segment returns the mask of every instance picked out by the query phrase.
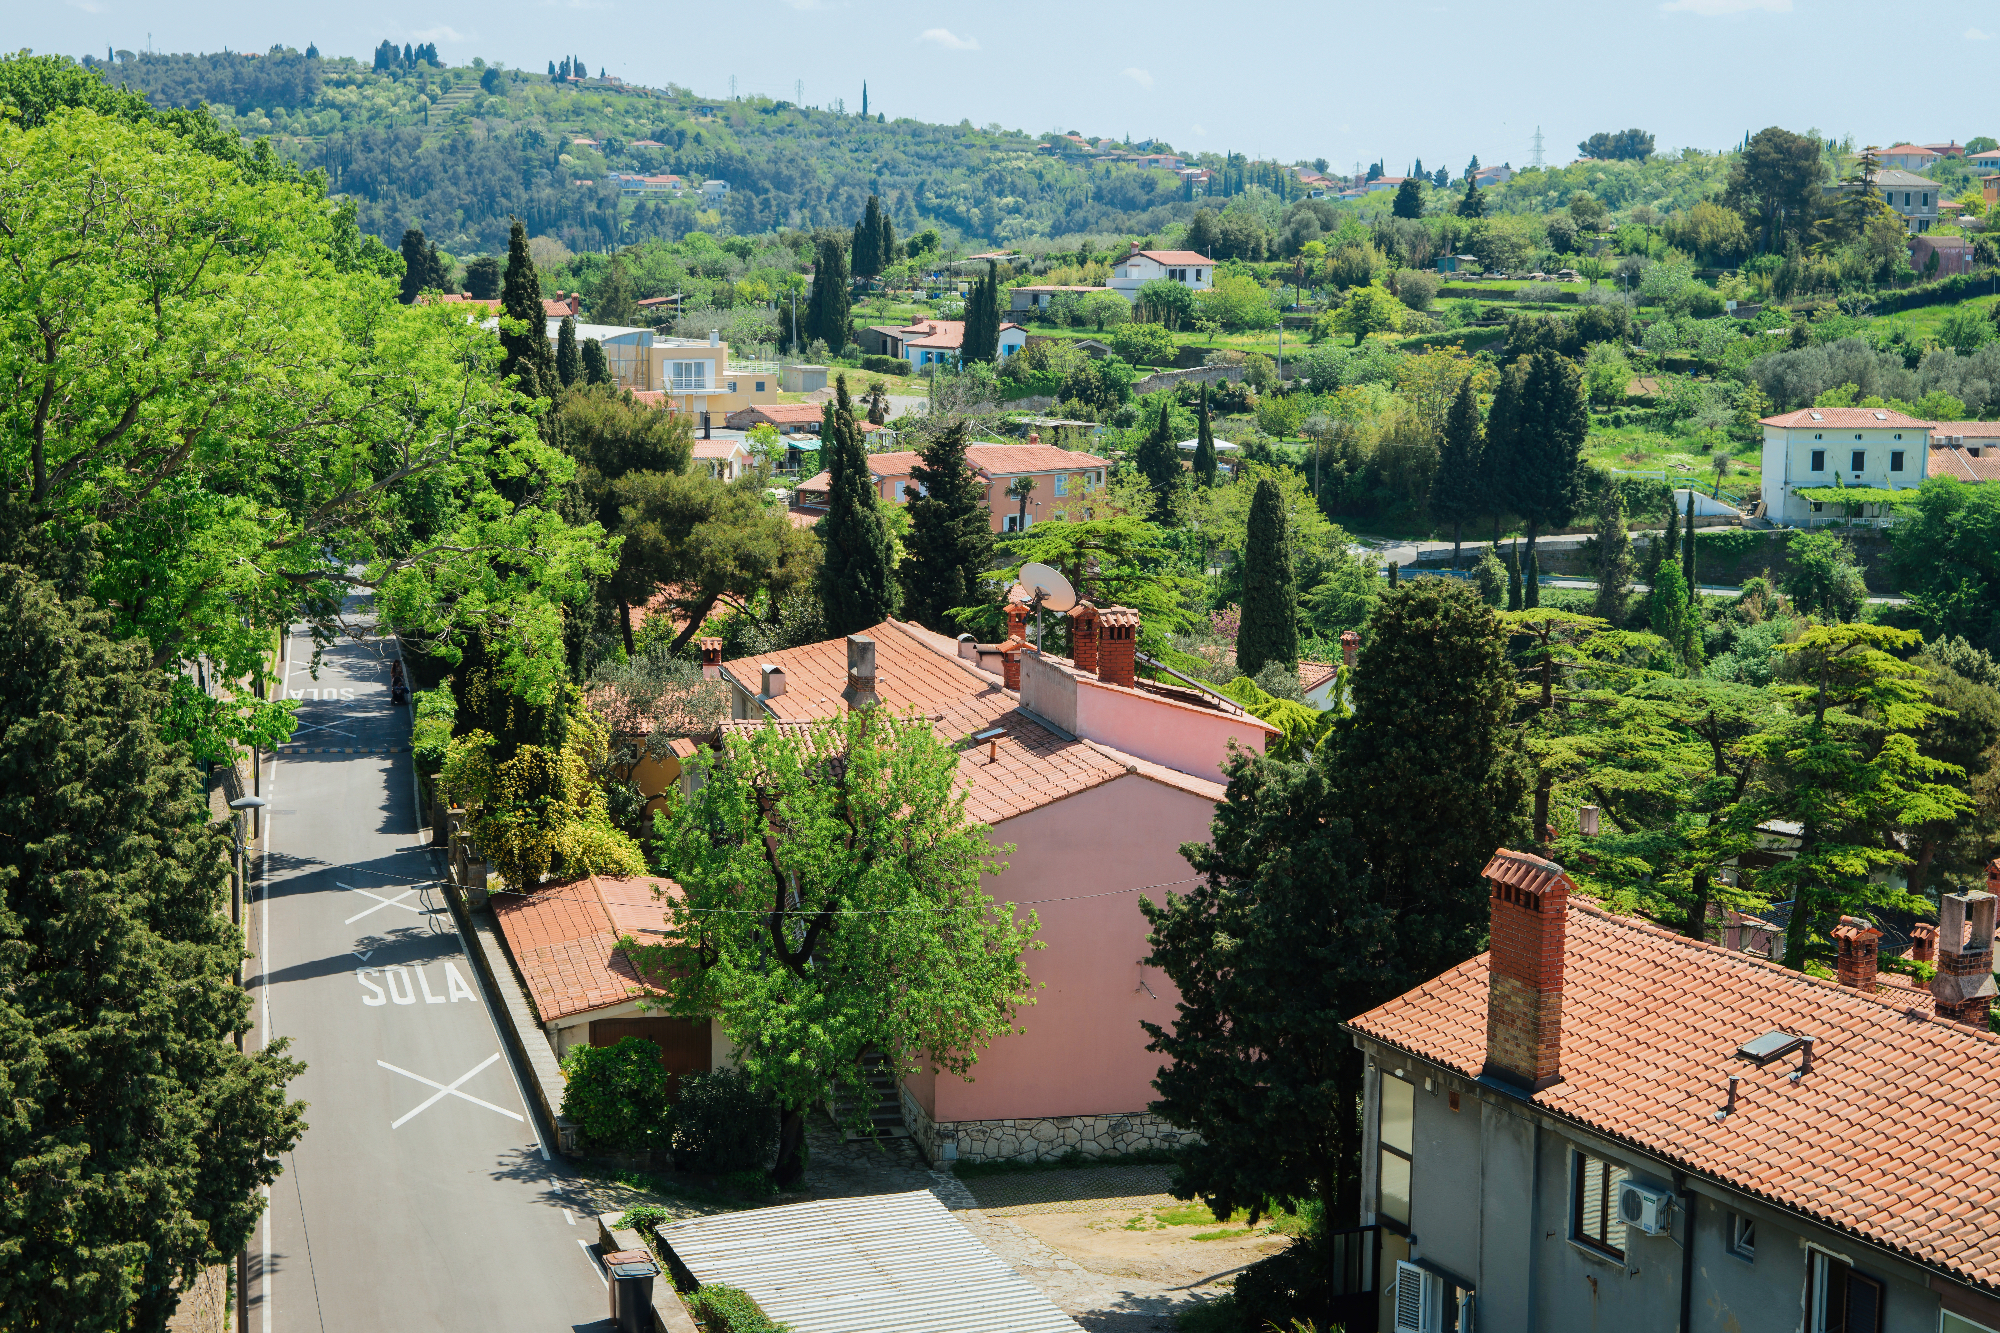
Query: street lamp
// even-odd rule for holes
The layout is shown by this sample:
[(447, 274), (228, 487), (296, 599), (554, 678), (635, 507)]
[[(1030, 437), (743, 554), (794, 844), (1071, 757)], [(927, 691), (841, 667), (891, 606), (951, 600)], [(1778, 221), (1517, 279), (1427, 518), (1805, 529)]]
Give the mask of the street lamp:
[[(234, 847), (234, 873), (232, 877), (232, 921), (241, 931), (244, 927), (243, 906), (246, 844), (244, 836), (242, 815), (265, 807), (270, 803), (260, 796), (246, 795), (230, 801), (228, 806), (238, 817), (232, 820)], [(236, 1266), (238, 1333), (248, 1333), (247, 1301), (248, 1297), (249, 1254), (247, 1245), (238, 1253)], [(244, 1047), (244, 1033), (239, 1030), (235, 1037), (235, 1046), (240, 1053)], [(239, 987), (244, 982), (241, 960), (237, 964)]]
[[(246, 841), (244, 837), (242, 819), (233, 820), (232, 829), (234, 837), (235, 871), (232, 895), (232, 922), (240, 926), (243, 922), (243, 884), (245, 872)], [(268, 807), (269, 802), (260, 796), (249, 795), (237, 798), (228, 803), (231, 810), (242, 814)]]

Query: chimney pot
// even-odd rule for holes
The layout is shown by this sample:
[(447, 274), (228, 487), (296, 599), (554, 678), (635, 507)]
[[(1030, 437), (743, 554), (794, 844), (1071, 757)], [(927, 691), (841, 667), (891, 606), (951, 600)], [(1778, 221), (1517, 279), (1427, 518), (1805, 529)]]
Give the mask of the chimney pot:
[(1088, 600), (1077, 602), (1070, 612), (1073, 660), (1078, 671), (1095, 674), (1099, 671), (1099, 622), (1097, 610)]
[(969, 633), (963, 633), (957, 637), (957, 653), (960, 658), (971, 662), (976, 666), (979, 658), (978, 647), (973, 635)]
[(700, 640), (699, 645), (702, 677), (712, 680), (720, 679), (721, 674), (720, 670), (722, 642), (720, 638), (711, 637)]
[(1877, 989), (1880, 930), (1867, 920), (1844, 915), (1832, 933), (1838, 947), (1837, 976), (1841, 984), (1869, 994)]
[(1560, 1080), (1560, 1043), (1567, 900), (1573, 887), (1561, 867), (1534, 855), (1499, 848), (1483, 872), (1490, 885), (1489, 1003), (1486, 1059), (1482, 1073), (1536, 1093)]
[(1027, 645), (1024, 640), (1017, 636), (1011, 636), (999, 646), (1003, 664), (1002, 671), (1004, 688), (1018, 692), (1021, 684), (1021, 656)]
[(1995, 910), (2000, 898), (1989, 892), (1976, 891), (1964, 894), (1949, 894), (1941, 896), (1936, 967), (1930, 986), (1938, 1016), (1977, 1027), (1986, 1027), (1987, 1016), (1996, 988), (1992, 972), (1992, 947), (1995, 925)]
[(760, 670), (763, 695), (768, 698), (777, 697), (786, 693), (787, 685), (786, 674), (781, 666), (769, 663), (760, 665)]
[(847, 637), (848, 659), (848, 682), (842, 696), (851, 710), (878, 705), (880, 701), (876, 691), (876, 644), (874, 639), (866, 635), (854, 634)]
[(1353, 668), (1356, 664), (1360, 639), (1357, 632), (1350, 629), (1341, 634), (1340, 641), (1344, 665), (1349, 668)]
[(1935, 924), (1920, 922), (1913, 926), (1911, 933), (1912, 939), (1911, 957), (1913, 961), (1935, 963), (1937, 950), (1938, 930)]
[(1136, 642), (1141, 623), (1139, 612), (1129, 607), (1113, 606), (1099, 611), (1098, 676), (1103, 682), (1128, 687), (1136, 686)]
[(1584, 805), (1579, 808), (1579, 831), (1586, 836), (1597, 836), (1600, 830), (1600, 808), (1594, 805)]

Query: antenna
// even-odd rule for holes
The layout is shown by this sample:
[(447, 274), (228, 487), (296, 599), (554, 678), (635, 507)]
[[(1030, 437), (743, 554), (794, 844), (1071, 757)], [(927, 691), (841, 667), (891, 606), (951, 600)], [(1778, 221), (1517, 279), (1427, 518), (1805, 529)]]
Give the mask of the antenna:
[(1023, 566), (1018, 580), (1031, 594), (1030, 605), (1036, 616), (1035, 646), (1038, 653), (1042, 651), (1043, 637), (1041, 613), (1044, 608), (1065, 613), (1077, 604), (1076, 594), (1068, 581), (1059, 571), (1045, 564), (1033, 562)]
[(1544, 166), (1544, 137), (1538, 124), (1532, 140), (1532, 150), (1531, 165), (1538, 168)]
[(737, 76), (733, 74), (729, 78), (730, 96), (732, 101), (737, 98)]
[(803, 83), (802, 79), (795, 79), (795, 103), (803, 108)]

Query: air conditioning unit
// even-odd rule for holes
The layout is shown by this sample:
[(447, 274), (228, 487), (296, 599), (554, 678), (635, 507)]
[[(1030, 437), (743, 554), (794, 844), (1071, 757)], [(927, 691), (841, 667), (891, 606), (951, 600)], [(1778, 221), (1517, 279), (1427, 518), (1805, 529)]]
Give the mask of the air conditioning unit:
[(1394, 1333), (1440, 1333), (1442, 1325), (1444, 1294), (1442, 1277), (1411, 1263), (1398, 1261), (1396, 1267), (1396, 1281), (1394, 1297)]
[(1628, 1228), (1636, 1228), (1648, 1237), (1670, 1234), (1674, 1197), (1669, 1191), (1627, 1180), (1620, 1184), (1618, 1202), (1619, 1216)]

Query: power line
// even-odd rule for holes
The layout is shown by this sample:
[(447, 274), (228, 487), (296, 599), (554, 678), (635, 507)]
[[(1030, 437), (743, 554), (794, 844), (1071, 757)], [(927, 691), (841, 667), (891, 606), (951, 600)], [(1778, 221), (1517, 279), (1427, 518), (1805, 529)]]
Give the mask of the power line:
[[(1177, 880), (1096, 893), (1039, 900), (1013, 901), (1005, 904), (1012, 907), (1046, 905), (1103, 898), (1178, 886), (1194, 882), (1202, 877), (1197, 875)], [(908, 912), (932, 912), (958, 910), (963, 908), (929, 908), (837, 909), (836, 915), (894, 914)], [(699, 914), (741, 914), (767, 916), (771, 913), (766, 909), (697, 908), (692, 910)], [(492, 896), (534, 897), (533, 893), (501, 889), (490, 890)], [(796, 910), (803, 914), (817, 914), (802, 908)]]

